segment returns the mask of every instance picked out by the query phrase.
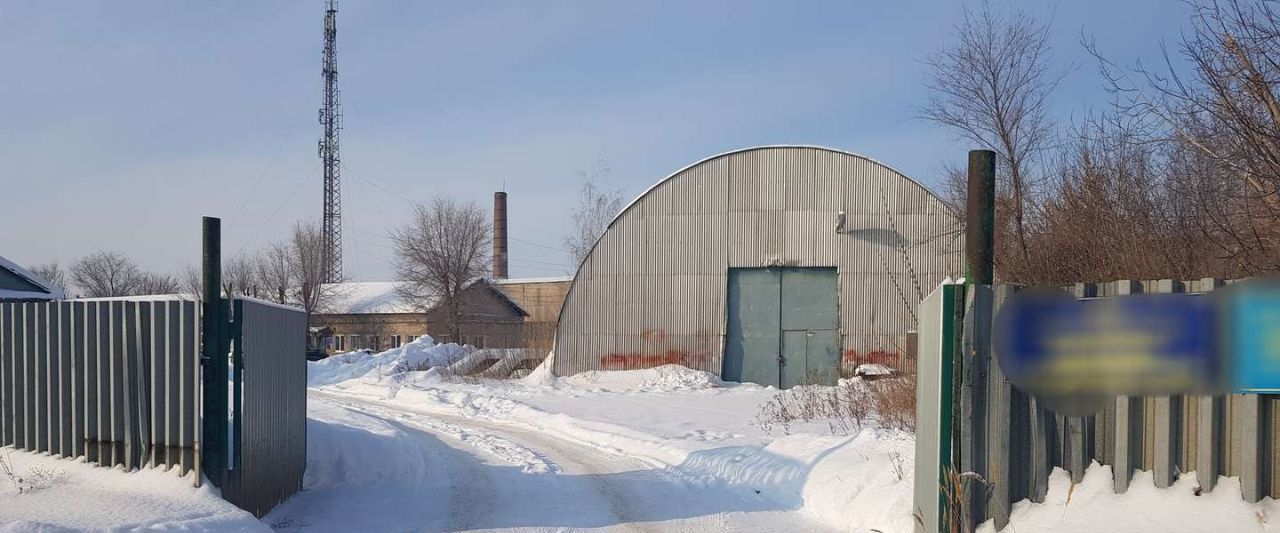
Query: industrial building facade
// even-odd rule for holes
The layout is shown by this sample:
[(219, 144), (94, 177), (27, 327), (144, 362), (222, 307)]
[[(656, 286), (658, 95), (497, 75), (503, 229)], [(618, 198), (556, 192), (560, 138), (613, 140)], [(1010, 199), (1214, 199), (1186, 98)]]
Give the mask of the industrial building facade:
[(935, 194), (897, 171), (862, 156), (822, 147), (777, 146), (745, 149), (704, 159), (662, 180), (624, 209), (613, 221), (581, 265), (566, 297), (555, 336), (554, 374), (563, 376), (589, 370), (645, 368), (665, 364), (680, 364), (718, 374), (725, 379), (786, 387), (802, 383), (831, 383), (863, 362), (882, 362), (908, 367), (908, 331), (915, 329), (915, 307), (933, 286), (962, 270), (962, 239), (959, 222)]

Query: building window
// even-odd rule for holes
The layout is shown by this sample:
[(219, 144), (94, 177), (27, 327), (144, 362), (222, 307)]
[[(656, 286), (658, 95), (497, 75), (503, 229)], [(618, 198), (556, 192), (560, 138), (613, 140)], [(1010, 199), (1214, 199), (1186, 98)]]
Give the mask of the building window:
[(437, 341), (441, 344), (447, 344), (451, 342), (451, 338), (450, 335), (444, 334), (443, 334), (439, 336), (439, 341)]
[(400, 335), (391, 335), (392, 348), (399, 348), (402, 344)]
[(346, 351), (346, 337), (343, 335), (339, 335), (334, 337), (335, 341), (336, 351)]
[(473, 337), (472, 341), (475, 348), (479, 349), (483, 349), (485, 346), (485, 336), (478, 335)]

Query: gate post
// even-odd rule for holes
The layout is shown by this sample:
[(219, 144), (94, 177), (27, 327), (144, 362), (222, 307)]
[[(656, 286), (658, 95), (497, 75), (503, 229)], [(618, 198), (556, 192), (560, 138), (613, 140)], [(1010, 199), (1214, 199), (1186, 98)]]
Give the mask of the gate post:
[(202, 248), (201, 365), (202, 369), (201, 388), (203, 394), (202, 413), (202, 433), (201, 470), (214, 486), (222, 487), (226, 476), (227, 462), (227, 404), (228, 400), (227, 381), (229, 377), (223, 327), (226, 318), (220, 292), (221, 273), (220, 243), (220, 219), (213, 217), (203, 217)]

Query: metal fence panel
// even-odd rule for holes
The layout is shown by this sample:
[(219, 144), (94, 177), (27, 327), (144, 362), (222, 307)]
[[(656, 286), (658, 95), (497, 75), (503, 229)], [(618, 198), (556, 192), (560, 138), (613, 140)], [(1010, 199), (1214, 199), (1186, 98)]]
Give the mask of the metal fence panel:
[(148, 466), (176, 467), (182, 476), (196, 468), (199, 383), (196, 378), (198, 324), (195, 302), (176, 300), (150, 301), (106, 300), (38, 302), (0, 302), (0, 444), (65, 457), (81, 457), (104, 466), (123, 466), (130, 469)]
[(240, 399), (232, 416), (233, 461), (223, 493), (228, 500), (258, 516), (264, 515), (280, 502), (300, 490), (306, 463), (306, 314), (300, 310), (248, 299), (236, 299), (233, 305), (233, 391), (239, 391)]
[[(1001, 529), (1007, 522), (1008, 509), (1018, 500), (1044, 501), (1048, 476), (1054, 467), (1066, 468), (1077, 482), (1091, 461), (1113, 466), (1115, 492), (1126, 492), (1136, 470), (1153, 471), (1156, 486), (1169, 487), (1182, 473), (1196, 471), (1200, 485), (1205, 491), (1212, 491), (1219, 475), (1239, 477), (1244, 499), (1253, 503), (1264, 497), (1280, 498), (1280, 439), (1275, 436), (1280, 424), (1280, 396), (1247, 394), (1208, 396), (1122, 397), (1101, 412), (1087, 418), (1063, 418), (1036, 405), (1036, 401), (1004, 382), (997, 364), (990, 371), (992, 385), (985, 394), (987, 421), (974, 431), (983, 431), (990, 446), (986, 471), (976, 472), (995, 483), (985, 510)], [(1206, 292), (1229, 284), (1215, 278), (1189, 281), (1163, 280), (1138, 281), (1126, 280), (1105, 284), (1079, 284), (1070, 291), (1077, 297), (1118, 297), (1138, 293)], [(1011, 289), (997, 287), (998, 304)]]

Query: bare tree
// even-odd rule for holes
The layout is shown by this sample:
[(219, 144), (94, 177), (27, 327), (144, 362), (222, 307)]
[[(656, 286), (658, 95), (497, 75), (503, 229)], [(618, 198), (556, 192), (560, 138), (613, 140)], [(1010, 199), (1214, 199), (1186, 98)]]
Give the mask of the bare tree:
[(67, 287), (67, 280), (66, 273), (56, 261), (50, 263), (35, 265), (27, 268), (28, 270), (52, 284), (65, 290)]
[(623, 207), (622, 196), (616, 191), (605, 189), (599, 182), (608, 176), (609, 170), (601, 161), (600, 168), (590, 173), (580, 172), (578, 202), (572, 211), (572, 224), (564, 238), (564, 244), (570, 256), (571, 264), (576, 268), (580, 265), (596, 242)]
[(132, 295), (167, 295), (180, 293), (181, 285), (176, 278), (168, 274), (152, 273), (143, 273), (139, 277), (136, 285), (132, 292)]
[(491, 224), (485, 212), (474, 203), (460, 203), (444, 198), (435, 198), (429, 204), (416, 206), (412, 221), (390, 234), (396, 246), (395, 270), (401, 282), (398, 290), (405, 299), (415, 303), (424, 311), (432, 307), (446, 309), (451, 319), (449, 326), (451, 337), (460, 340), (463, 303), (463, 292), (472, 282), (485, 276), (490, 266), (489, 248), (492, 241)]
[(274, 242), (254, 257), (255, 278), (268, 299), (283, 304), (290, 302), (290, 292), (294, 286), (295, 277), (290, 258), (290, 247), (284, 243)]
[(1192, 67), (1185, 75), (1176, 68), (1166, 51), (1165, 66), (1157, 71), (1138, 64), (1126, 73), (1090, 46), (1113, 93), (1120, 97), (1120, 108), (1135, 118), (1156, 121), (1163, 127), (1163, 141), (1175, 144), (1177, 170), (1186, 178), (1184, 191), (1201, 200), (1197, 225), (1219, 252), (1248, 274), (1280, 271), (1280, 97), (1276, 91), (1280, 78), (1280, 6), (1269, 0), (1194, 0), (1190, 29), (1184, 32), (1178, 52)]
[(86, 297), (114, 297), (134, 294), (140, 282), (142, 274), (134, 262), (125, 256), (116, 252), (99, 251), (74, 262), (70, 268), (72, 282), (83, 291)]
[(919, 112), (919, 117), (952, 129), (963, 139), (998, 153), (999, 197), (998, 210), (1003, 207), (1015, 238), (1017, 255), (1024, 261), (1028, 259), (1027, 212), (1032, 189), (1032, 166), (1050, 145), (1053, 127), (1047, 113), (1048, 99), (1063, 76), (1050, 68), (1049, 27), (1022, 13), (1003, 15), (994, 13), (985, 2), (978, 12), (965, 8), (962, 21), (955, 26), (952, 44), (925, 60), (930, 75), (926, 85), (934, 94)]
[(221, 277), (222, 290), (225, 296), (230, 297), (243, 296), (255, 296), (256, 283), (254, 262), (248, 257), (240, 255), (225, 262), (222, 268)]
[(193, 265), (186, 265), (180, 272), (178, 276), (179, 286), (179, 292), (184, 295), (193, 298), (198, 299), (203, 296), (203, 285), (201, 269)]
[(320, 226), (314, 222), (300, 222), (295, 225), (288, 245), (290, 267), (294, 274), (297, 291), (297, 301), (308, 315), (321, 311), (331, 298), (335, 289), (328, 282), (325, 255), (325, 240)]

